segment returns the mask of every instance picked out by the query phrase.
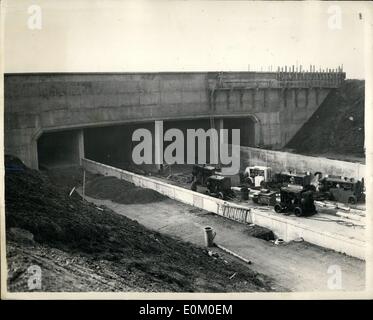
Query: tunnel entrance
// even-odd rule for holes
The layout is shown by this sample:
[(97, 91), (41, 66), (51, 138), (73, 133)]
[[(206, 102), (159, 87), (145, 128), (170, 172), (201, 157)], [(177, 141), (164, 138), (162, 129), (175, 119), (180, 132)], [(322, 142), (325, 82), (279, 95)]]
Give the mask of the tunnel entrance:
[(105, 127), (101, 127), (85, 129), (85, 154), (87, 158), (96, 161), (120, 168), (126, 168), (124, 167), (132, 163), (132, 149), (140, 142), (132, 142), (132, 133), (138, 128), (142, 128), (147, 129), (152, 132), (154, 131), (154, 123), (149, 123), (133, 124)]
[[(224, 118), (224, 128), (229, 130), (230, 133), (233, 128), (234, 129), (239, 129), (240, 131), (240, 145), (242, 146), (255, 147), (256, 143), (255, 142), (256, 137), (255, 136), (255, 125), (256, 125), (253, 119), (246, 117), (244, 118)], [(228, 139), (229, 144), (232, 144), (232, 135), (230, 134), (229, 137), (229, 141)]]
[(68, 166), (79, 165), (83, 150), (82, 151), (83, 134), (82, 130), (72, 130), (70, 131), (43, 133), (37, 142), (38, 156), (39, 169), (49, 169), (59, 167), (64, 167)]
[[(124, 169), (134, 166), (132, 159), (132, 149), (140, 142), (136, 141), (132, 141), (132, 135), (135, 130), (140, 128), (149, 130), (153, 136), (152, 146), (153, 160), (153, 164), (155, 159), (154, 153), (155, 149), (154, 141), (155, 137), (155, 122), (147, 122), (145, 123), (135, 123), (106, 127), (101, 127), (85, 129), (85, 156), (89, 159)], [(210, 128), (210, 124), (209, 119), (200, 119), (196, 120), (185, 120), (163, 121), (163, 134), (169, 129), (175, 128), (181, 130), (184, 135), (185, 140), (184, 149), (184, 161), (186, 162), (187, 147), (186, 143), (187, 129), (202, 129), (206, 131)], [(148, 171), (158, 170), (155, 165), (144, 165), (138, 166)], [(171, 142), (163, 141), (164, 150)], [(198, 152), (197, 143), (195, 153), (197, 158)], [(207, 149), (209, 149), (209, 143), (207, 143)]]
[[(37, 141), (39, 169), (79, 165), (81, 157), (83, 157), (124, 169), (125, 168), (133, 165), (132, 158), (132, 150), (140, 142), (132, 141), (133, 132), (137, 129), (141, 128), (149, 130), (154, 135), (154, 122), (148, 122), (146, 123), (135, 123), (104, 127), (99, 127), (59, 132), (52, 132), (44, 133)], [(232, 137), (231, 130), (236, 129), (240, 129), (240, 146), (255, 146), (255, 123), (253, 119), (246, 117), (244, 118), (222, 118), (214, 120), (216, 130), (223, 128), (229, 130), (228, 139), (228, 143), (232, 144)], [(178, 129), (182, 131), (184, 135), (184, 162), (187, 163), (187, 147), (186, 143), (187, 135), (187, 129), (202, 129), (206, 131), (212, 126), (209, 118), (194, 120), (185, 120), (163, 121), (163, 133), (172, 128)], [(209, 153), (210, 143), (209, 138), (206, 142), (206, 156), (207, 164), (209, 161)], [(198, 144), (196, 140), (195, 147), (196, 164), (198, 157)], [(171, 143), (164, 141), (164, 149)], [(153, 162), (154, 160), (154, 138), (153, 140)], [(151, 167), (155, 165), (147, 165)]]
[[(133, 123), (129, 124), (85, 129), (84, 134), (85, 156), (89, 159), (124, 169), (135, 166), (132, 161), (132, 149), (140, 142), (132, 141), (132, 135), (135, 130), (141, 128), (149, 130), (153, 136), (152, 146), (153, 148), (153, 164), (155, 159), (154, 154), (155, 149), (154, 142), (154, 138), (155, 122), (147, 122), (145, 123)], [(243, 146), (255, 146), (255, 121), (248, 117), (244, 118), (218, 118), (214, 120), (216, 129), (224, 128), (229, 130), (228, 143), (232, 143), (232, 138), (231, 129), (240, 129), (240, 144)], [(184, 136), (184, 163), (187, 163), (187, 129), (202, 129), (206, 131), (211, 128), (211, 123), (209, 118), (201, 118), (203, 119), (183, 120), (171, 120), (163, 122), (163, 133), (172, 128), (181, 130)], [(209, 137), (206, 142), (206, 162), (209, 163), (209, 157), (210, 141)], [(195, 145), (195, 158), (196, 164), (198, 159), (198, 144), (196, 140)], [(155, 165), (140, 165), (149, 170), (157, 169)], [(164, 150), (173, 142), (163, 141)]]

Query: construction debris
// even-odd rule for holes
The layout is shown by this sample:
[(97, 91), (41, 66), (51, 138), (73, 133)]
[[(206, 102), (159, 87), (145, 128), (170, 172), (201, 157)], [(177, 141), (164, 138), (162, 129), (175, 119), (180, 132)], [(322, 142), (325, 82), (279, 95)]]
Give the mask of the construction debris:
[(279, 245), (284, 244), (284, 240), (279, 238), (280, 239), (277, 239), (273, 242), (275, 245)]
[(232, 279), (236, 276), (237, 272), (236, 272), (230, 276), (229, 279)]
[(224, 251), (241, 260), (248, 264), (249, 264), (253, 263), (249, 260), (228, 249), (218, 244), (216, 244), (217, 247)]

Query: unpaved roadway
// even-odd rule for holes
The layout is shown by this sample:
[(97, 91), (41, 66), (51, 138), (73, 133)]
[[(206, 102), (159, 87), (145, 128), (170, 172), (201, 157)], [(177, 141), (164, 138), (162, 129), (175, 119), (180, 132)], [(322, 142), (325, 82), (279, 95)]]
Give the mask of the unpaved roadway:
[(200, 246), (204, 246), (204, 236), (203, 227), (208, 226), (213, 227), (217, 234), (215, 242), (227, 248), (252, 261), (250, 268), (274, 279), (278, 286), (293, 291), (304, 292), (337, 290), (329, 286), (335, 271), (340, 267), (342, 278), (342, 290), (355, 291), (364, 290), (365, 280), (365, 262), (339, 253), (303, 242), (292, 242), (281, 245), (275, 245), (274, 243), (248, 236), (249, 226), (227, 219), (170, 199), (160, 202), (149, 204), (124, 205), (115, 203), (109, 200), (98, 200), (86, 196), (87, 201), (91, 201), (98, 205), (104, 205), (116, 212), (138, 221), (146, 227)]

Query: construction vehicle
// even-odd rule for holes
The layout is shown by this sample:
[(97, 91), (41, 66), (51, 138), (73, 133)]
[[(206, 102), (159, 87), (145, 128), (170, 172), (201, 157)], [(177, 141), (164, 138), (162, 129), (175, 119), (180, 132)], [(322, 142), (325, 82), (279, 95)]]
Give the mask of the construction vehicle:
[(315, 190), (316, 188), (311, 185), (312, 177), (310, 173), (294, 173), (289, 171), (277, 173), (273, 174), (271, 167), (259, 166), (254, 166), (252, 167), (248, 167), (246, 168), (243, 176), (244, 182), (248, 184), (252, 188), (264, 188), (279, 189), (284, 186), (291, 184), (295, 185), (299, 185), (309, 190)]
[(235, 195), (236, 200), (241, 201), (247, 201), (249, 198), (249, 189), (245, 186), (232, 186), (231, 189)]
[(248, 184), (251, 187), (260, 187), (264, 186), (265, 183), (271, 181), (272, 177), (272, 170), (270, 167), (260, 166), (253, 166), (251, 167), (247, 167), (244, 172), (243, 176), (244, 182)]
[(257, 204), (272, 206), (274, 206), (276, 203), (276, 196), (278, 192), (276, 191), (272, 191), (268, 189), (261, 189), (260, 192), (256, 193), (254, 193), (252, 197), (252, 201)]
[(356, 203), (364, 198), (364, 183), (361, 181), (357, 181), (353, 179), (344, 178), (339, 176), (328, 176), (319, 180), (319, 191), (316, 196), (321, 199), (333, 200), (339, 202), (352, 204), (356, 204)]
[(273, 182), (279, 187), (290, 185), (294, 185), (301, 186), (306, 189), (315, 191), (316, 189), (312, 184), (311, 186), (312, 176), (310, 173), (306, 172), (299, 173), (295, 173), (288, 171), (284, 172), (281, 172), (274, 175), (274, 177)]
[(198, 185), (205, 186), (207, 178), (215, 174), (215, 173), (220, 171), (220, 169), (213, 166), (198, 165), (194, 165), (192, 171), (193, 181), (194, 185)]
[(207, 194), (217, 198), (224, 199), (233, 198), (235, 195), (231, 188), (231, 181), (229, 177), (227, 177), (216, 175), (212, 175), (206, 179)]
[(297, 216), (304, 216), (311, 215), (316, 213), (316, 209), (313, 196), (313, 191), (303, 189), (303, 187), (294, 185), (291, 185), (286, 187), (282, 187), (280, 190), (280, 201), (274, 205), (274, 209), (277, 213), (288, 214), (293, 213)]

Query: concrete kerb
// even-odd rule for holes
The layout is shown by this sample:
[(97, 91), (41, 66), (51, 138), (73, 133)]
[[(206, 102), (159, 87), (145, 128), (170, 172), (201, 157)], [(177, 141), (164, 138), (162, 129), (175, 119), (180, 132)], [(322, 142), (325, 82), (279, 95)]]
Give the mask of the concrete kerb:
[(258, 209), (245, 207), (193, 191), (148, 177), (143, 176), (124, 170), (113, 167), (87, 159), (82, 159), (82, 164), (85, 169), (93, 173), (98, 173), (103, 175), (112, 176), (131, 182), (140, 187), (152, 189), (177, 201), (220, 215), (219, 206), (227, 205), (242, 209), (249, 210), (245, 223), (253, 223), (260, 226), (268, 228), (273, 231), (276, 236), (286, 241), (290, 241), (300, 237), (302, 237), (305, 241), (349, 255), (360, 259), (365, 260), (365, 242), (360, 240), (342, 236), (338, 234), (322, 230), (316, 230), (299, 220), (275, 214), (271, 212), (264, 212)]

